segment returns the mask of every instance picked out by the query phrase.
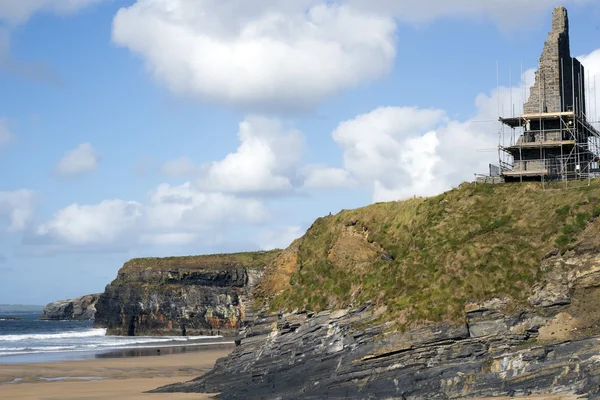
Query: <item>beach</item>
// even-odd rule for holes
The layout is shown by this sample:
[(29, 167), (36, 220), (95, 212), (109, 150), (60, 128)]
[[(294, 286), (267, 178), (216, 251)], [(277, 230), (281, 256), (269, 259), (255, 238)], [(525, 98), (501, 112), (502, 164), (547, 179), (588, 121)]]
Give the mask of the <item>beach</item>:
[(32, 363), (0, 364), (0, 399), (41, 400), (109, 399), (113, 400), (128, 399), (212, 399), (216, 394), (149, 394), (144, 392), (164, 385), (191, 380), (205, 373), (211, 369), (218, 358), (224, 357), (233, 349), (233, 345), (222, 345), (217, 347), (198, 348), (191, 352), (172, 351), (168, 348), (148, 349), (143, 352), (122, 352), (108, 353), (98, 358), (74, 361), (65, 361), (46, 363)]

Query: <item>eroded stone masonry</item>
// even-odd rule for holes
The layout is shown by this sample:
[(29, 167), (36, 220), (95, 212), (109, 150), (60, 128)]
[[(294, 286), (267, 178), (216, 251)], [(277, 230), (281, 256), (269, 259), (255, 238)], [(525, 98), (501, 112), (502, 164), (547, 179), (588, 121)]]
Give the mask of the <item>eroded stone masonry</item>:
[(535, 75), (535, 83), (531, 89), (529, 100), (524, 105), (524, 114), (551, 113), (569, 111), (585, 111), (584, 80), (585, 74), (584, 69), (579, 60), (571, 57), (570, 48), (568, 12), (564, 7), (558, 7), (553, 11), (552, 24), (552, 29), (548, 36), (543, 52), (539, 60), (539, 68)]

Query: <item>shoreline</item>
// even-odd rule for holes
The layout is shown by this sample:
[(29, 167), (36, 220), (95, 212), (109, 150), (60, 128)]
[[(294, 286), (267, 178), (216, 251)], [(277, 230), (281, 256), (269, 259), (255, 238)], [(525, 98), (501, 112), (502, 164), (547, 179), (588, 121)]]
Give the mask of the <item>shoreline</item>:
[(136, 349), (114, 352), (121, 354), (106, 355), (91, 359), (36, 363), (0, 364), (0, 398), (16, 398), (25, 400), (42, 399), (62, 399), (66, 400), (111, 398), (111, 400), (130, 399), (144, 399), (161, 398), (177, 400), (182, 399), (216, 399), (216, 394), (203, 395), (198, 393), (150, 394), (144, 392), (169, 384), (187, 381), (198, 377), (212, 369), (216, 360), (229, 354), (235, 345), (223, 343), (211, 348), (207, 346), (194, 346), (193, 351), (180, 351), (167, 347), (160, 347), (149, 349), (143, 354), (135, 354)]
[(119, 347), (110, 347), (95, 349), (86, 349), (30, 352), (18, 353), (11, 355), (0, 355), (0, 365), (25, 364), (36, 363), (50, 363), (68, 361), (72, 361), (91, 360), (101, 358), (113, 358), (140, 357), (156, 355), (156, 353), (169, 354), (174, 354), (213, 350), (224, 348), (234, 345), (233, 338), (218, 337), (220, 338), (206, 338), (178, 343), (170, 343), (150, 342), (145, 345), (134, 345)]

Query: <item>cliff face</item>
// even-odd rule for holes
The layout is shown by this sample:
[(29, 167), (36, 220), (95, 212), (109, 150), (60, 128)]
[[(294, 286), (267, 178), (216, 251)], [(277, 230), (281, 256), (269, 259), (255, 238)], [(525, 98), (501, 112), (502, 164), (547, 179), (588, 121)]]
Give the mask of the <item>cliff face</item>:
[(600, 399), (600, 221), (587, 230), (584, 241), (573, 251), (545, 259), (541, 267), (549, 272), (544, 281), (535, 286), (526, 304), (517, 305), (508, 298), (494, 298), (482, 303), (465, 305), (465, 321), (460, 324), (431, 324), (402, 332), (391, 329), (390, 323), (380, 323), (387, 311), (385, 307), (376, 308), (370, 305), (353, 310), (275, 314), (263, 310), (256, 315), (250, 315), (237, 340), (238, 346), (230, 356), (220, 360), (211, 372), (193, 381), (160, 388), (156, 392), (194, 392), (219, 393), (224, 400), (253, 399), (451, 399), (544, 394), (584, 395)]
[(220, 392), (223, 399), (451, 399), (559, 393), (600, 398), (600, 219), (600, 181), (580, 190), (543, 190), (535, 184), (492, 186), (466, 185), (434, 198), (373, 205), (317, 220), (306, 234), (269, 265), (253, 292), (256, 308), (247, 311), (232, 355), (218, 361), (212, 372), (190, 382), (159, 388), (156, 392)]
[(96, 309), (96, 304), (100, 294), (92, 294), (73, 299), (53, 302), (45, 306), (42, 316), (38, 319), (43, 320), (94, 320)]
[(136, 259), (125, 264), (114, 281), (106, 287), (97, 304), (96, 325), (106, 327), (108, 334), (121, 335), (213, 335), (234, 336), (244, 315), (244, 302), (249, 290), (258, 280), (266, 263), (276, 255), (278, 251), (270, 252), (190, 257), (176, 257), (161, 259)]

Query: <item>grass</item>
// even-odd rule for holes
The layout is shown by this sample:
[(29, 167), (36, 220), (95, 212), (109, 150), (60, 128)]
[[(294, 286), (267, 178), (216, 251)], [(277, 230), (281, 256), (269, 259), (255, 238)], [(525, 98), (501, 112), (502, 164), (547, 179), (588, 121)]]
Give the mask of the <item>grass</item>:
[(227, 254), (221, 254), (194, 256), (171, 257), (161, 258), (137, 258), (126, 262), (120, 272), (124, 272), (145, 269), (162, 270), (164, 271), (176, 269), (218, 269), (229, 266), (243, 266), (247, 268), (262, 268), (266, 265), (270, 264), (281, 252), (281, 250), (271, 250), (273, 251), (250, 252)]
[[(474, 185), (466, 183), (451, 191), (432, 198), (416, 198), (399, 202), (382, 203), (318, 219), (298, 242), (296, 267), (278, 274), (279, 279), (287, 279), (289, 284), (277, 292), (262, 291), (263, 300), (269, 300), (273, 310), (303, 309), (317, 311), (329, 308), (353, 307), (369, 301), (387, 307), (386, 318), (397, 322), (401, 328), (429, 322), (458, 322), (464, 318), (464, 307), (467, 302), (482, 301), (495, 296), (508, 296), (519, 302), (525, 301), (533, 285), (543, 277), (540, 267), (541, 260), (553, 251), (566, 252), (574, 247), (580, 234), (590, 222), (600, 215), (600, 181), (593, 181), (591, 186), (566, 190), (542, 190), (539, 184)], [(363, 238), (358, 246), (357, 237)]]

